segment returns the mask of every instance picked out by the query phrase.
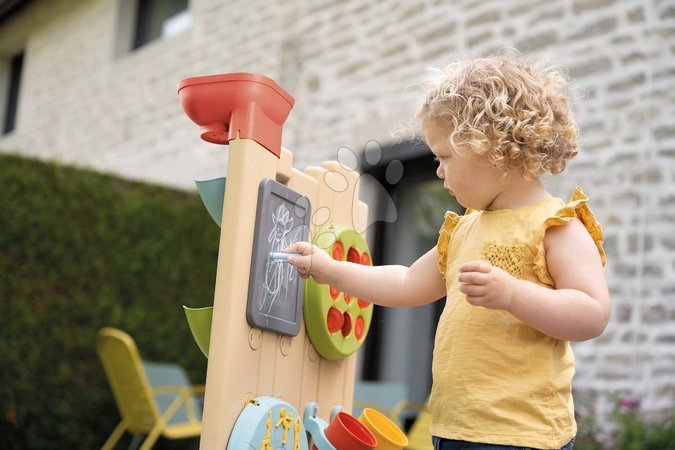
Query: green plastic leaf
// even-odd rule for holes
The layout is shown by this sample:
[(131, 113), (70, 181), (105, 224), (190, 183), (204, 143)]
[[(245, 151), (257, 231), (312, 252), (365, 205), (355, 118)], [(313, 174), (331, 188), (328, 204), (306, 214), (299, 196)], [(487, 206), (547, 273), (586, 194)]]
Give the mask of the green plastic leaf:
[(221, 226), (222, 215), (226, 181), (225, 177), (208, 180), (195, 181), (201, 198), (209, 214), (219, 227)]
[(192, 308), (185, 306), (183, 306), (191, 333), (202, 353), (208, 358), (210, 343), (210, 335), (213, 311), (213, 307)]

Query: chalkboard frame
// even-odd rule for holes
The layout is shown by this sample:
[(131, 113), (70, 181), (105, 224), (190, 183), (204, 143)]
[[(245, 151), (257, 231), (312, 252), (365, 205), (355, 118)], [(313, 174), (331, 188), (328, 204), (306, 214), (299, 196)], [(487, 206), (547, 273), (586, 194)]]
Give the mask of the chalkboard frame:
[[(311, 215), (311, 204), (307, 197), (269, 178), (265, 178), (260, 183), (259, 187), (249, 284), (246, 315), (249, 326), (274, 331), (282, 335), (297, 336), (301, 326), (304, 292), (304, 281), (293, 267), (286, 262), (270, 261), (268, 257), (270, 252), (279, 252), (292, 243), (299, 240), (309, 240), (309, 222)], [(271, 234), (275, 227), (274, 214), (285, 215), (287, 212), (293, 221), (290, 230), (282, 235), (282, 239), (277, 240), (279, 234)], [(270, 313), (275, 303), (285, 305), (284, 314), (265, 314), (264, 308), (269, 307)], [(281, 302), (268, 288), (273, 284), (285, 294)], [(292, 281), (286, 284), (284, 278)], [(275, 240), (270, 244), (270, 238)]]

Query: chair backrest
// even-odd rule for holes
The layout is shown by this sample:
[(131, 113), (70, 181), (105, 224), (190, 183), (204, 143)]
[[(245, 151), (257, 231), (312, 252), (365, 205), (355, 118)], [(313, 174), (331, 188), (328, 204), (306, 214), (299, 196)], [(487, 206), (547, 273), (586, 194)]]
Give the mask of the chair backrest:
[(103, 366), (121, 416), (127, 424), (127, 429), (133, 433), (148, 433), (159, 418), (159, 410), (142, 364), (139, 352), (133, 339), (126, 332), (113, 328), (107, 327), (99, 330), (97, 334), (96, 343), (97, 351)]

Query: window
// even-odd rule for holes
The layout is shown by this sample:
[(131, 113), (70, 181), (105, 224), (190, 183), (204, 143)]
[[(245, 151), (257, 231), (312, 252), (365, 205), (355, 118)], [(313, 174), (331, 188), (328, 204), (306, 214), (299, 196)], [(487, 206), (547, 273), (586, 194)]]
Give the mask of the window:
[(138, 0), (136, 16), (136, 24), (133, 42), (133, 49), (136, 49), (154, 40), (161, 38), (167, 38), (175, 35), (187, 29), (191, 24), (192, 19), (188, 9), (188, 0)]
[[(412, 144), (405, 142), (383, 149), (381, 164), (364, 171), (379, 181), (398, 212), (396, 220), (392, 222), (376, 222), (372, 260), (377, 264), (400, 264), (408, 266), (435, 245), (438, 238), (438, 232), (444, 220), (444, 211), (451, 210), (462, 213), (463, 209), (443, 188), (442, 181), (435, 176), (436, 164), (428, 147), (421, 143)], [(409, 399), (422, 403), (426, 402), (431, 386), (431, 361), (436, 325), (445, 303), (443, 299), (428, 305), (414, 308), (384, 308), (375, 306), (369, 332), (364, 351), (362, 378), (367, 380), (402, 381), (408, 385)], [(391, 161), (397, 159), (403, 163), (403, 176), (397, 184), (390, 186), (386, 180), (386, 167)], [(384, 202), (380, 200), (370, 206), (376, 209)]]
[(4, 112), (3, 134), (9, 133), (15, 129), (19, 97), (20, 84), (23, 65), (23, 52), (10, 59), (8, 66), (8, 78), (7, 91)]

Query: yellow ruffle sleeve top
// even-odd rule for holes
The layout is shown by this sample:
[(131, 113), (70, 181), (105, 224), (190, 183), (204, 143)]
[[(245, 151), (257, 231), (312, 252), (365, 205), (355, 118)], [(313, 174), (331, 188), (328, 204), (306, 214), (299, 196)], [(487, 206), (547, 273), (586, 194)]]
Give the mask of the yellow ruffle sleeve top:
[(586, 196), (578, 187), (568, 204), (558, 198), (552, 198), (528, 207), (490, 211), (468, 211), (463, 217), (448, 211), (440, 231), (437, 247), (439, 254), (439, 268), (446, 282), (447, 301), (437, 328), (433, 359), (433, 385), (430, 400), (432, 415), (431, 433), (435, 436), (466, 441), (547, 449), (560, 448), (571, 440), (577, 433), (570, 385), (574, 374), (574, 359), (569, 342), (549, 337), (517, 319), (505, 311), (471, 306), (459, 289), (458, 268), (468, 261), (483, 260), (508, 272), (513, 276), (554, 289), (554, 282), (547, 270), (543, 241), (547, 229), (579, 218), (595, 242), (604, 265), (603, 236), (601, 226), (588, 206)]

